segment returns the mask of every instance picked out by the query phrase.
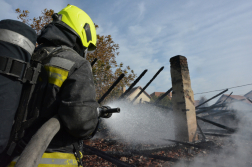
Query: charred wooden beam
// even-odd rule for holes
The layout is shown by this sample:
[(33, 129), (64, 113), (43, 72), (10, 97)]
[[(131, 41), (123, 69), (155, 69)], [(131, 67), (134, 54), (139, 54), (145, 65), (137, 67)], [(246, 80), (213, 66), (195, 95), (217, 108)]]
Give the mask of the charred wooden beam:
[(226, 103), (224, 102), (231, 96), (233, 92), (232, 91), (229, 95), (222, 103)]
[(126, 98), (128, 93), (139, 81), (145, 74), (148, 70), (146, 70), (148, 69), (144, 70), (141, 74), (130, 86), (119, 98), (120, 99)]
[(202, 105), (217, 97), (222, 94), (226, 92), (227, 91), (229, 90), (227, 89), (223, 91), (209, 99), (195, 107), (196, 109)]
[(230, 128), (226, 126), (212, 121), (202, 118), (198, 116), (196, 116), (196, 118), (203, 121), (211, 124), (216, 126), (227, 130), (231, 132), (235, 132), (236, 130), (237, 129)]
[(198, 120), (197, 122), (197, 126), (203, 138), (203, 141), (207, 140), (206, 139), (206, 137), (204, 133), (198, 123)]
[(228, 114), (234, 114), (233, 110), (222, 110), (212, 113), (208, 113), (210, 114), (202, 117), (205, 118), (216, 116), (222, 116)]
[(187, 145), (185, 146), (190, 146), (198, 148), (203, 149), (203, 147), (198, 145), (186, 142), (179, 141), (175, 140), (168, 139), (164, 139), (162, 140), (174, 142), (180, 144)]
[(219, 104), (215, 104), (211, 106), (207, 107), (198, 108), (198, 111), (197, 109), (196, 114), (200, 114), (208, 111), (215, 108), (221, 108), (226, 107), (228, 103), (223, 103)]
[(223, 134), (213, 133), (205, 132), (205, 135), (213, 136), (224, 137), (229, 137), (231, 135), (229, 134)]
[(96, 62), (98, 59), (96, 57), (91, 63), (91, 67), (93, 67), (93, 66)]
[(215, 114), (225, 111), (229, 112), (234, 110), (229, 110), (217, 109), (213, 109), (215, 110), (211, 110), (207, 112), (209, 115)]
[(225, 134), (231, 134), (231, 132), (226, 130), (218, 129), (201, 129), (205, 132), (203, 133), (212, 133)]
[(121, 74), (117, 79), (108, 90), (98, 101), (99, 105), (106, 97), (113, 89), (123, 78), (125, 75), (123, 74)]
[(154, 103), (155, 104), (157, 104), (166, 96), (172, 91), (172, 88), (170, 88), (167, 92), (160, 96)]
[(84, 151), (87, 151), (100, 157), (118, 166), (127, 167), (135, 167), (132, 165), (119, 160), (116, 158), (111, 156), (104, 152), (94, 148), (87, 145), (83, 144), (83, 146), (85, 149), (89, 149)]
[[(222, 110), (222, 108), (228, 106), (228, 104), (229, 104), (231, 103), (226, 103), (226, 100), (230, 97), (233, 92), (231, 92), (227, 98), (223, 101), (218, 102), (222, 104), (215, 104), (207, 108), (208, 107), (202, 108), (198, 108), (203, 110), (199, 110), (195, 112), (198, 114), (203, 113), (208, 111), (208, 114), (210, 115), (204, 116), (205, 117), (209, 117), (225, 114), (227, 113), (232, 110)], [(213, 109), (214, 108), (221, 108), (220, 110), (215, 110), (209, 111), (209, 110)]]
[(131, 102), (134, 103), (134, 102), (142, 93), (142, 92), (146, 91), (145, 90), (151, 83), (158, 75), (164, 68), (164, 67), (165, 66), (161, 67), (158, 71), (153, 77), (145, 86), (137, 95)]
[[(202, 110), (206, 110), (207, 108), (207, 110), (216, 108), (225, 107), (226, 107), (228, 103), (222, 103), (220, 104), (215, 104), (208, 107), (201, 107), (197, 109)], [(198, 111), (197, 113), (199, 113)]]
[(247, 98), (248, 101), (252, 103), (252, 100), (249, 98)]

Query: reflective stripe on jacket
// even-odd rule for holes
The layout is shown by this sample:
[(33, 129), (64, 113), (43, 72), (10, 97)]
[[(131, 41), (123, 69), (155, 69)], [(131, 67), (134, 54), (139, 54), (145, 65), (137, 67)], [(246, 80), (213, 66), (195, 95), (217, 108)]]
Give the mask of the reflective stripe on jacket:
[[(67, 153), (55, 152), (53, 153), (44, 153), (38, 166), (39, 167), (78, 167), (78, 163), (74, 154)], [(18, 159), (18, 157), (14, 159), (8, 167), (14, 167)]]

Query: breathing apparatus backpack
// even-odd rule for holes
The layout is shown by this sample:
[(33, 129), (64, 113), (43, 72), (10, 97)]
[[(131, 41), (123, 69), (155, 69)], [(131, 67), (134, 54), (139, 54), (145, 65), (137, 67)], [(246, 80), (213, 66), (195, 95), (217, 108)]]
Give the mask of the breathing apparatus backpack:
[(1, 155), (0, 160), (0, 166), (2, 166), (2, 161), (13, 154), (13, 152), (16, 147), (16, 145), (24, 135), (24, 130), (31, 125), (38, 115), (38, 113), (33, 113), (33, 115), (28, 121), (26, 118), (28, 114), (27, 112), (29, 102), (39, 75), (41, 69), (41, 65), (39, 62), (31, 61), (31, 57), (35, 48), (37, 36), (35, 31), (27, 25), (21, 22), (13, 20), (2, 20), (0, 23), (0, 151)]

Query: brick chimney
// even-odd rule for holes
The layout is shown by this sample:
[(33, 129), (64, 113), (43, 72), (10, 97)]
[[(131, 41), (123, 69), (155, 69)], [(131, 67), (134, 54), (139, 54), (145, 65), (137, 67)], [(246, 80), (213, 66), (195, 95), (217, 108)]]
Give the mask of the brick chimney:
[(191, 87), (191, 84), (189, 72), (188, 65), (186, 57), (178, 55), (171, 58), (170, 61), (171, 66), (170, 67), (171, 71), (172, 87), (173, 89), (172, 94), (173, 110), (175, 126), (176, 127), (175, 136), (176, 140), (180, 140), (181, 141), (186, 140), (190, 142), (198, 140), (197, 129), (197, 124), (195, 108), (194, 103), (194, 96), (193, 91)]

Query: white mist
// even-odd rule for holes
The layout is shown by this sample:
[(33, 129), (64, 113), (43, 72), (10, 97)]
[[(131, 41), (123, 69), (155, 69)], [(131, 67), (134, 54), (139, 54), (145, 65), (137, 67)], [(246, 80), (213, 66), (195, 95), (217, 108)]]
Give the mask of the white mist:
[(119, 138), (126, 142), (134, 144), (151, 144), (160, 145), (167, 144), (169, 143), (161, 139), (165, 139), (163, 138), (170, 139), (174, 139), (174, 127), (172, 119), (172, 112), (168, 110), (163, 110), (157, 107), (152, 106), (147, 104), (134, 105), (128, 102), (123, 101), (117, 102), (107, 104), (113, 108), (118, 107), (121, 109), (121, 113), (114, 113), (111, 118), (107, 119), (102, 119), (109, 128), (109, 130)]

